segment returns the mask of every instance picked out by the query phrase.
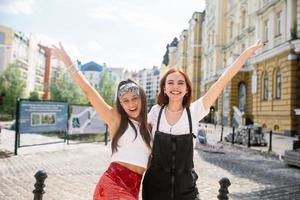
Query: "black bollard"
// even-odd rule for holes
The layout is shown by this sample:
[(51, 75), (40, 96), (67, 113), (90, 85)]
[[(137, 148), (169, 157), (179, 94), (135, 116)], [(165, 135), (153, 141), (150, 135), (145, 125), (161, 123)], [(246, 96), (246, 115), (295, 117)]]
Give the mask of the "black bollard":
[(43, 189), (45, 186), (44, 182), (47, 177), (47, 175), (45, 171), (41, 170), (39, 171), (34, 175), (36, 180), (36, 183), (34, 185), (35, 189), (33, 191), (34, 195), (34, 199), (32, 200), (41, 200), (43, 199), (43, 195), (45, 192)]
[(224, 127), (223, 123), (221, 129), (221, 133), (220, 142), (224, 141), (223, 140), (223, 135)]
[(232, 134), (232, 144), (234, 144), (235, 131), (235, 127), (233, 125), (232, 129), (233, 133)]
[(105, 135), (105, 140), (104, 138), (105, 142), (105, 145), (107, 145), (108, 141), (108, 124), (105, 124), (106, 128)]
[(231, 183), (228, 178), (222, 178), (219, 182), (220, 186), (219, 193), (220, 194), (216, 197), (220, 200), (227, 200), (229, 199), (227, 195), (228, 195), (229, 191), (228, 192), (228, 188), (231, 184)]
[(251, 146), (251, 141), (250, 143), (251, 138), (250, 140), (251, 134), (251, 130), (252, 129), (248, 128), (248, 148), (252, 147)]
[(270, 130), (269, 141), (269, 151), (272, 151), (272, 130)]

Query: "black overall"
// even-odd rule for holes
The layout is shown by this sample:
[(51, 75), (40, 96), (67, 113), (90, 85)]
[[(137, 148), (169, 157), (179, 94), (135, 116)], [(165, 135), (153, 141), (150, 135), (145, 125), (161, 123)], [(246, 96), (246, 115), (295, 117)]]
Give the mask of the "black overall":
[(186, 109), (188, 116), (190, 133), (179, 135), (173, 135), (165, 133), (159, 131), (160, 119), (164, 106), (162, 106), (160, 110), (157, 122), (157, 128), (155, 134), (152, 151), (152, 158), (150, 166), (146, 172), (143, 181), (143, 187), (142, 194), (143, 200), (194, 200), (198, 199), (198, 190), (196, 187), (196, 181), (198, 177), (194, 170), (193, 155), (193, 143), (192, 122), (189, 108)]

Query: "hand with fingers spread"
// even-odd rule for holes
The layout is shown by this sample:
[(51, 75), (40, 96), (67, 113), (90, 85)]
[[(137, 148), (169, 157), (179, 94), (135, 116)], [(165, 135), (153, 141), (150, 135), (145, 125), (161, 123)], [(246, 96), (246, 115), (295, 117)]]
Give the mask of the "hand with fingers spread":
[(71, 59), (65, 50), (60, 41), (59, 43), (59, 47), (58, 47), (54, 45), (52, 47), (52, 55), (54, 59), (57, 59), (62, 61), (66, 65), (68, 72), (72, 75), (79, 71), (78, 67)]
[(61, 43), (60, 41), (59, 43), (59, 47), (58, 47), (54, 45), (52, 45), (52, 55), (54, 59), (57, 59), (63, 61), (66, 66), (68, 66), (72, 65), (72, 61)]
[(259, 40), (257, 41), (252, 45), (243, 51), (241, 55), (246, 56), (244, 57), (248, 58), (252, 56), (256, 54), (255, 53), (258, 49), (263, 47), (265, 44)]

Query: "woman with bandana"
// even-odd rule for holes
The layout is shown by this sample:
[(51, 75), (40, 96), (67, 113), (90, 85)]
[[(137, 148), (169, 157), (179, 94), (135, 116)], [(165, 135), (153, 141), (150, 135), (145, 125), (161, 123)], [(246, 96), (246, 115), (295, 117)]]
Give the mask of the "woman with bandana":
[(93, 200), (113, 200), (117, 199), (136, 200), (138, 199), (140, 185), (142, 176), (146, 169), (149, 156), (151, 151), (150, 144), (151, 137), (147, 127), (147, 105), (145, 91), (132, 80), (121, 81), (118, 86), (117, 91), (116, 108), (113, 108), (105, 102), (98, 92), (90, 85), (84, 76), (73, 63), (61, 44), (59, 48), (54, 46), (52, 52), (54, 58), (61, 60), (68, 66), (68, 70), (73, 79), (80, 87), (84, 92), (94, 108), (97, 112), (104, 120), (108, 124), (110, 136), (112, 140), (111, 144), (112, 152), (111, 162), (109, 167), (100, 179), (95, 190)]
[(198, 123), (204, 116), (208, 114), (210, 107), (218, 97), (226, 85), (241, 68), (247, 60), (254, 54), (256, 50), (262, 47), (264, 44), (258, 41), (245, 50), (232, 65), (227, 68), (220, 77), (211, 87), (204, 96), (191, 103), (191, 82), (187, 75), (180, 70), (173, 68), (165, 73), (160, 82), (160, 91), (157, 98), (157, 105), (154, 105), (148, 115), (149, 119), (149, 123), (152, 127), (152, 132), (154, 139), (152, 149), (152, 156), (150, 166), (145, 174), (143, 181), (143, 200), (194, 200), (199, 199), (196, 185), (197, 175), (194, 170), (193, 155), (193, 137), (197, 130)]

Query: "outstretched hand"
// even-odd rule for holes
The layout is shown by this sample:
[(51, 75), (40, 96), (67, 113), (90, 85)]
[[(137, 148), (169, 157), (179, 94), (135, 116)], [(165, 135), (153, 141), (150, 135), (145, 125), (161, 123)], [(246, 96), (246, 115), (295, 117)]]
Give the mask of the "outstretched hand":
[(59, 43), (59, 47), (58, 47), (54, 45), (52, 45), (52, 49), (51, 50), (53, 58), (56, 59), (63, 61), (65, 64), (66, 65), (68, 66), (72, 64), (72, 61), (69, 56), (66, 52), (61, 43), (60, 41)]
[(241, 53), (243, 54), (248, 58), (254, 55), (255, 55), (255, 53), (258, 49), (263, 47), (265, 44), (259, 40), (257, 41), (252, 45), (243, 51), (245, 52)]

